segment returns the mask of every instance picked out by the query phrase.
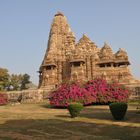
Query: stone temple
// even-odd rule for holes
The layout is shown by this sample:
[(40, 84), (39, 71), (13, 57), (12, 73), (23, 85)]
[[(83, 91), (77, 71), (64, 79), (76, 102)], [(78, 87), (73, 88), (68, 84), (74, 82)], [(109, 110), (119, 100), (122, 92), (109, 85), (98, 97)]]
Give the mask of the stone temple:
[(50, 91), (55, 88), (59, 84), (65, 81), (81, 80), (84, 81), (96, 78), (98, 77), (106, 79), (107, 81), (111, 81), (114, 79), (120, 82), (128, 85), (134, 83), (139, 83), (139, 81), (135, 80), (131, 74), (130, 69), (129, 71), (128, 65), (130, 65), (126, 51), (122, 49), (120, 49), (115, 53), (113, 53), (111, 47), (106, 43), (105, 42), (102, 48), (98, 48), (94, 42), (93, 42), (84, 34), (81, 39), (77, 42), (76, 41), (74, 34), (71, 30), (69, 26), (66, 18), (62, 13), (58, 12), (54, 17), (52, 22), (49, 36), (47, 49), (42, 63), (39, 70), (39, 88), (44, 89)]

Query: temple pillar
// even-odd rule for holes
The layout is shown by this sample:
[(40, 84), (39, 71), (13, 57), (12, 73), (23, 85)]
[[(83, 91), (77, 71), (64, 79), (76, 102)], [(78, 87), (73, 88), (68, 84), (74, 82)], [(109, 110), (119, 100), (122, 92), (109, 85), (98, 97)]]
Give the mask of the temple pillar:
[(91, 57), (87, 56), (86, 61), (86, 74), (87, 80), (90, 80), (91, 78), (91, 65), (90, 58)]
[(62, 62), (58, 61), (58, 63), (57, 76), (58, 82), (61, 83), (62, 81)]
[(111, 65), (112, 69), (114, 66), (114, 64), (112, 62)]

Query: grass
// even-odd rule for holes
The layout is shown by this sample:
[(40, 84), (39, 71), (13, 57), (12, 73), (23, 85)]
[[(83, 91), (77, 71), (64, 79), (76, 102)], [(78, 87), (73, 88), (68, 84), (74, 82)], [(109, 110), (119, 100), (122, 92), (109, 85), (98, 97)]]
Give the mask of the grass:
[(26, 104), (14, 105), (0, 106), (0, 140), (32, 140), (30, 139), (37, 140), (93, 140), (140, 140), (140, 114), (137, 113), (136, 107), (132, 104), (129, 105), (127, 114), (123, 121), (117, 121), (113, 120), (112, 116), (109, 110), (108, 106), (91, 106), (85, 107), (82, 111), (80, 116), (76, 118), (72, 119), (68, 113), (67, 109), (55, 109), (51, 108), (45, 103), (38, 104)]

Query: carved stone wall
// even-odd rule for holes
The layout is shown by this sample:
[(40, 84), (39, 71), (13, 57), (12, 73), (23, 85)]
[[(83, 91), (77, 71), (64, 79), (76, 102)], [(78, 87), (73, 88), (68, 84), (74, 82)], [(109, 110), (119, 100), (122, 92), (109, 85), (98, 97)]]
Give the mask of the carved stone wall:
[(128, 65), (130, 65), (126, 51), (122, 49), (120, 49), (115, 53), (113, 53), (111, 48), (106, 42), (102, 48), (98, 48), (94, 42), (93, 42), (84, 34), (80, 40), (76, 43), (75, 38), (75, 37), (68, 24), (66, 18), (62, 13), (58, 12), (54, 17), (53, 21), (51, 25), (51, 28), (49, 36), (47, 49), (42, 63), (39, 70), (39, 88), (42, 89), (47, 89), (48, 91), (53, 89), (60, 83), (66, 80), (88, 80), (93, 79), (97, 77), (100, 77), (105, 79), (108, 81), (112, 81), (113, 79), (122, 83), (127, 84), (140, 82), (134, 79), (129, 70)]

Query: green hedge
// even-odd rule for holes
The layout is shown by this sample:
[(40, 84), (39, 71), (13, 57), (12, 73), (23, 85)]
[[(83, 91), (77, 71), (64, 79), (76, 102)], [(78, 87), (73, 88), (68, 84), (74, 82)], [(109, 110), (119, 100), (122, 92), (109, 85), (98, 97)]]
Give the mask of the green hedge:
[(76, 117), (81, 113), (79, 112), (83, 109), (83, 105), (80, 103), (71, 103), (68, 107), (69, 112), (72, 118)]
[(120, 120), (124, 119), (125, 113), (126, 115), (127, 108), (127, 106), (128, 108), (127, 103), (121, 102), (117, 102), (109, 104), (109, 107), (112, 114), (114, 118), (114, 119), (119, 120)]

